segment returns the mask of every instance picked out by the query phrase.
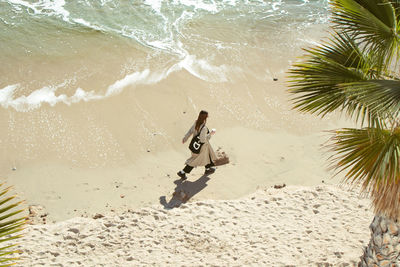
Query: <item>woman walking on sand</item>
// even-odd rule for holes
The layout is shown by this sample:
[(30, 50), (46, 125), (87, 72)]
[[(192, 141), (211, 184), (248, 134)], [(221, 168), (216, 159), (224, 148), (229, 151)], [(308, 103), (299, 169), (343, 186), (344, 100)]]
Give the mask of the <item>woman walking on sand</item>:
[(193, 168), (199, 166), (205, 166), (205, 176), (210, 174), (215, 173), (214, 162), (217, 158), (216, 155), (209, 142), (209, 140), (214, 133), (215, 135), (215, 129), (212, 129), (210, 132), (206, 125), (206, 121), (208, 116), (208, 111), (201, 110), (196, 121), (183, 138), (182, 143), (184, 143), (193, 135), (189, 148), (192, 152), (191, 156), (185, 163), (186, 165), (183, 170), (180, 171), (176, 174), (183, 180), (187, 180), (186, 173), (190, 173)]

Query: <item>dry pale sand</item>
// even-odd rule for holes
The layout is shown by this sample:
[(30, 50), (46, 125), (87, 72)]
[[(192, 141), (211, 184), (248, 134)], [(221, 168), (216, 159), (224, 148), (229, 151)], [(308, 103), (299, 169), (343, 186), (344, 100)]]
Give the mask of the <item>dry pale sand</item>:
[(205, 200), (186, 203), (174, 208), (170, 206), (163, 208), (158, 205), (114, 214), (96, 219), (82, 217), (47, 225), (32, 225), (28, 227), (21, 246), (23, 259), (22, 266), (209, 266), (355, 266), (370, 236), (368, 227), (373, 217), (368, 199), (360, 197), (358, 192), (332, 185), (320, 185), (311, 187), (297, 186), (290, 186), (279, 189), (271, 188), (261, 189), (248, 196), (234, 200)]

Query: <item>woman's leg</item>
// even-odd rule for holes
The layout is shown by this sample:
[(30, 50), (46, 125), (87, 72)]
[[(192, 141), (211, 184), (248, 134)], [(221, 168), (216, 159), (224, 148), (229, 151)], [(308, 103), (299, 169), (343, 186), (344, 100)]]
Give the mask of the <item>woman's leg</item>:
[(210, 163), (206, 165), (205, 166), (206, 169), (208, 169), (214, 166), (215, 166), (215, 165), (212, 160), (210, 154), (209, 157)]
[(212, 156), (208, 156), (210, 157), (210, 163), (205, 166), (205, 174), (211, 174), (215, 172), (215, 168), (211, 168), (216, 165), (212, 162), (211, 157)]
[(183, 170), (180, 171), (176, 174), (180, 177), (181, 177), (182, 180), (186, 180), (187, 179), (186, 174), (186, 173), (190, 173), (194, 167), (187, 165), (186, 165)]
[(212, 167), (216, 165), (212, 162), (208, 164), (204, 167), (207, 169), (211, 168)]
[(187, 165), (186, 165), (183, 170), (184, 173), (190, 173), (194, 167)]

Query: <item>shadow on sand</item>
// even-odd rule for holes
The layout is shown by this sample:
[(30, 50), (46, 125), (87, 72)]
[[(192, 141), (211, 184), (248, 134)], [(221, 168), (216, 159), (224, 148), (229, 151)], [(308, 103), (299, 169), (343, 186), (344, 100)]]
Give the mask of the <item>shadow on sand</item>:
[(183, 203), (185, 203), (189, 200), (196, 194), (202, 190), (207, 186), (207, 182), (211, 179), (208, 176), (204, 175), (197, 180), (193, 182), (186, 180), (182, 182), (182, 180), (178, 180), (174, 181), (176, 185), (174, 193), (172, 194), (172, 198), (167, 203), (166, 196), (160, 196), (160, 202), (164, 207), (166, 209), (172, 209), (179, 206)]

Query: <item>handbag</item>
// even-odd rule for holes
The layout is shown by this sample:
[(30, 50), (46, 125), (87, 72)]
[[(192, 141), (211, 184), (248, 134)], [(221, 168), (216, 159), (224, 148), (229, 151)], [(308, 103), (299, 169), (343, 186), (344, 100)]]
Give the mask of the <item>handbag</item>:
[(200, 135), (202, 128), (203, 130), (204, 124), (203, 126), (199, 131), (197, 135), (193, 136), (193, 137), (189, 145), (189, 149), (195, 154), (199, 154), (202, 146), (205, 143), (201, 143), (200, 140)]

